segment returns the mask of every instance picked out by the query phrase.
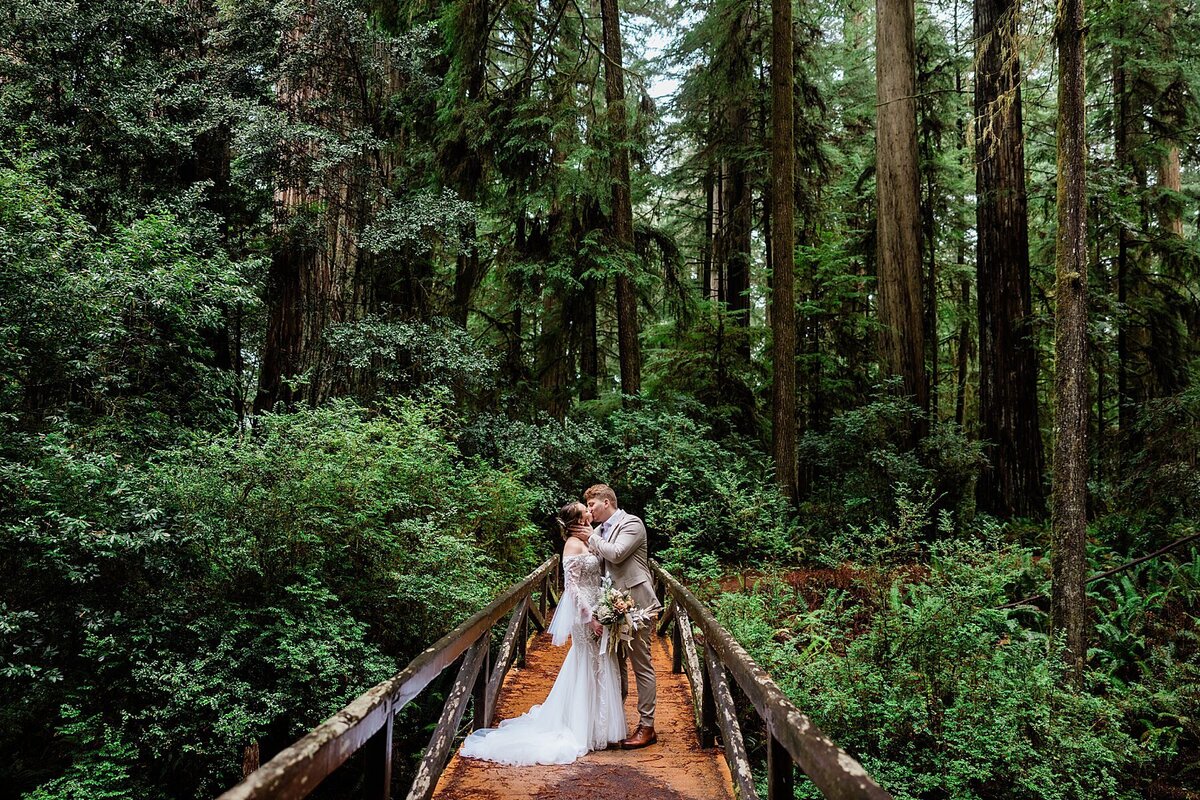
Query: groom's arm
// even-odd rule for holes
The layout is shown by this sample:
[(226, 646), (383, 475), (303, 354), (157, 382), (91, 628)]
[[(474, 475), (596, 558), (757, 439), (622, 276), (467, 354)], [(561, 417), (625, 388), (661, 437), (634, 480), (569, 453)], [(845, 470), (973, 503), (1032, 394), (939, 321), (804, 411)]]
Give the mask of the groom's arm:
[(644, 525), (639, 523), (622, 527), (613, 541), (607, 542), (598, 536), (591, 536), (587, 542), (590, 551), (610, 563), (621, 563), (630, 557), (646, 539), (646, 531)]

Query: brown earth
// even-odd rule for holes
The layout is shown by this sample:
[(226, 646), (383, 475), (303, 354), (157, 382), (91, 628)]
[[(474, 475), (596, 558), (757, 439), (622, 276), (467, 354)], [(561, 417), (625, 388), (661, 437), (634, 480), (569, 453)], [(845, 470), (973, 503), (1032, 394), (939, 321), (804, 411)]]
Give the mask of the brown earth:
[[(439, 781), (433, 797), (439, 800), (537, 800), (597, 798), (616, 800), (733, 800), (731, 777), (721, 748), (701, 749), (693, 720), (691, 689), (684, 674), (672, 674), (668, 639), (654, 637), (652, 652), (657, 677), (656, 744), (634, 751), (610, 750), (591, 752), (570, 765), (515, 767), (454, 756)], [(532, 705), (543, 701), (569, 648), (553, 646), (546, 634), (540, 634), (529, 647), (525, 668), (512, 668), (501, 691), (495, 721), (524, 713)], [(630, 674), (630, 692), (625, 705), (626, 719), (636, 724), (636, 691)]]

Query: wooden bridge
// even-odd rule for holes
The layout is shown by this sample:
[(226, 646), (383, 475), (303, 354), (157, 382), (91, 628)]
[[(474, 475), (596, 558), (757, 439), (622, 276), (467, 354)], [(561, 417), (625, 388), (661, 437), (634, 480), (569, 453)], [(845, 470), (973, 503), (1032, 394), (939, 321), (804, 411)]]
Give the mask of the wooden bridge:
[[(393, 796), (393, 727), (396, 713), (452, 664), (459, 663), (458, 674), (406, 797), (410, 800), (439, 800), (603, 797), (609, 800), (640, 798), (671, 800), (758, 800), (730, 680), (753, 707), (766, 732), (766, 792), (768, 800), (791, 799), (797, 772), (804, 774), (829, 799), (891, 800), (860, 766), (816, 727), (686, 588), (654, 562), (655, 588), (665, 607), (652, 648), (658, 680), (657, 744), (638, 751), (598, 751), (565, 766), (512, 767), (451, 756), (465, 730), (462, 722), (469, 708), (468, 730), (522, 713), (545, 698), (567, 649), (552, 647), (544, 630), (562, 580), (555, 556), (414, 659), (403, 671), (369, 690), (223, 794), (218, 800), (297, 800), (305, 797), (361, 749), (367, 799), (388, 800)], [(491, 631), (507, 617), (505, 635), (496, 648)], [(626, 717), (634, 720), (635, 691), (629, 693)]]

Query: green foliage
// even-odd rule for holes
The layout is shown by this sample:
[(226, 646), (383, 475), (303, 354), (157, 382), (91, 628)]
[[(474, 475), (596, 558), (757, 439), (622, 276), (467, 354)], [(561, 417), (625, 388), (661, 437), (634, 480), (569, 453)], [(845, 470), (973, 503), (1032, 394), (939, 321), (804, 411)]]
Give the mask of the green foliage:
[[(148, 461), (130, 457), (108, 442), (92, 451), (70, 427), (24, 440), (24, 453), (6, 452), (0, 467), (3, 603), (0, 629), (5, 651), (2, 750), (18, 754), (9, 774), (40, 785), (38, 797), (104, 796), (104, 792), (149, 797), (208, 797), (237, 780), (244, 747), (257, 740), (268, 752), (283, 746), (405, 662), (541, 558), (529, 520), (535, 498), (516, 474), (463, 456), (449, 435), (459, 424), (449, 409), (435, 403), (399, 402), (376, 414), (344, 402), (292, 415), (260, 416), (256, 429), (235, 435), (199, 436)], [(32, 756), (47, 746), (53, 757), (35, 762)]]
[(605, 430), (598, 421), (586, 416), (571, 417), (559, 423), (542, 413), (530, 421), (493, 413), (480, 413), (466, 422), (458, 441), (464, 452), (478, 455), (494, 465), (506, 465), (523, 475), (523, 482), (536, 498), (534, 506), (541, 515), (550, 516), (569, 498), (579, 497), (587, 486), (607, 479), (609, 454), (604, 451)]
[(605, 442), (613, 456), (612, 471), (625, 507), (644, 509), (646, 525), (663, 538), (663, 548), (656, 555), (669, 568), (689, 577), (716, 576), (729, 564), (773, 563), (794, 558), (795, 528), (786, 500), (771, 479), (762, 455), (743, 455), (709, 438), (708, 427), (681, 413), (651, 406), (643, 409), (615, 411), (608, 419), (610, 433)]
[(0, 393), (8, 407), (49, 405), (58, 412), (82, 411), (128, 436), (127, 418), (137, 418), (140, 436), (169, 435), (172, 425), (214, 421), (236, 392), (233, 376), (214, 362), (213, 336), (233, 309), (254, 309), (259, 301), (246, 280), (258, 262), (233, 263), (218, 249), (211, 248), (209, 220), (195, 206), (196, 198), (184, 198), (176, 205), (193, 219), (184, 224), (176, 212), (163, 207), (118, 228), (109, 236), (97, 236), (78, 216), (66, 210), (27, 165), (18, 170), (0, 170), (0, 309), (6, 322), (0, 325)]
[(494, 385), (494, 360), (481, 350), (466, 332), (444, 319), (438, 318), (428, 322), (391, 319), (384, 315), (371, 315), (355, 322), (334, 324), (327, 329), (326, 336), (337, 367), (351, 375), (350, 380), (360, 388), (360, 399), (370, 399), (375, 392), (393, 396), (399, 394), (432, 393), (451, 388), (463, 393), (478, 393)]
[[(935, 546), (930, 572), (915, 583), (910, 576), (865, 572), (857, 582), (857, 601), (843, 592), (832, 591), (812, 610), (784, 586), (778, 584), (740, 595), (723, 595), (714, 602), (719, 617), (822, 730), (859, 759), (867, 770), (896, 798), (1092, 798), (1133, 796), (1122, 780), (1143, 755), (1124, 726), (1120, 703), (1102, 695), (1068, 689), (1062, 653), (1054, 641), (1019, 624), (1010, 612), (989, 609), (1005, 598), (1004, 587), (1020, 577), (1025, 561), (1018, 551), (985, 551), (955, 546)], [(809, 785), (799, 796), (818, 796)]]
[[(930, 536), (929, 517), (943, 511), (951, 513), (951, 518), (938, 520), (943, 532), (964, 528), (973, 504), (974, 480), (983, 461), (980, 444), (967, 438), (953, 423), (936, 423), (930, 435), (913, 446), (904, 445), (911, 421), (919, 411), (908, 401), (889, 395), (880, 395), (871, 403), (833, 415), (827, 431), (805, 433), (798, 445), (799, 462), (814, 474), (810, 493), (801, 504), (801, 516), (810, 535), (823, 542), (820, 558), (834, 564), (849, 558), (862, 562), (893, 559)], [(872, 554), (878, 540), (878, 547), (888, 551)]]

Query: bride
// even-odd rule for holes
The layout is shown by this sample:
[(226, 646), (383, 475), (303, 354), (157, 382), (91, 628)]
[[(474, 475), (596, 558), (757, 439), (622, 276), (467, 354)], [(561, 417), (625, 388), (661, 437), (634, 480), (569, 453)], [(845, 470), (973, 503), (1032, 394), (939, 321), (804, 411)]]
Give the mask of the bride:
[(563, 556), (564, 592), (548, 630), (555, 645), (562, 646), (570, 637), (572, 644), (545, 702), (531, 707), (524, 715), (502, 721), (498, 727), (479, 729), (466, 737), (460, 755), (513, 765), (569, 764), (590, 750), (604, 749), (625, 737), (625, 722), (616, 655), (599, 649), (602, 626), (591, 617), (600, 596), (601, 563), (579, 539), (567, 535), (571, 525), (591, 523), (591, 514), (583, 503), (573, 502), (563, 506), (555, 518), (565, 542)]

